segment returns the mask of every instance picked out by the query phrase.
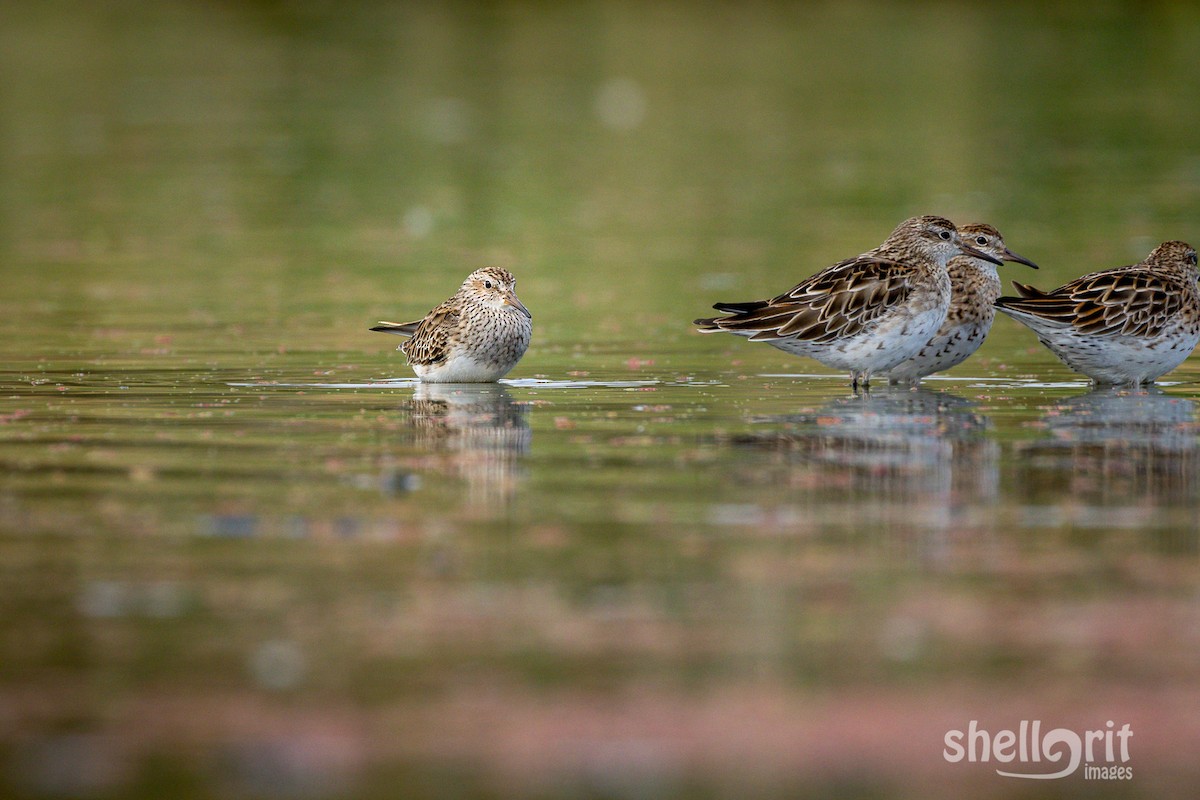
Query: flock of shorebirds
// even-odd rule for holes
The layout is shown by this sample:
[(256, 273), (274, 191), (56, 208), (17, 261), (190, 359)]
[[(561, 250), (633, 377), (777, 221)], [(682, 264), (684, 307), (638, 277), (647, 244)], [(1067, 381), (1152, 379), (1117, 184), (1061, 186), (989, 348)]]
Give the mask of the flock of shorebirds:
[[(959, 365), (982, 345), (998, 310), (1025, 324), (1067, 366), (1101, 384), (1148, 384), (1180, 365), (1200, 342), (1200, 292), (1196, 250), (1182, 241), (1163, 242), (1138, 264), (1094, 272), (1047, 292), (1013, 281), (1019, 296), (1002, 297), (997, 267), (1008, 260), (1037, 268), (1035, 263), (1012, 252), (994, 227), (977, 222), (959, 227), (939, 216), (920, 216), (903, 221), (880, 246), (821, 270), (782, 294), (763, 300), (714, 304), (722, 316), (694, 320), (701, 333), (725, 332), (762, 342), (849, 373), (852, 388), (868, 387), (872, 376), (885, 376), (890, 383), (915, 384), (926, 376)], [(442, 383), (495, 381), (510, 372), (525, 352), (532, 336), (532, 316), (516, 296), (514, 275), (502, 268), (486, 267), (470, 274), (456, 293), (421, 319), (407, 323), (382, 322), (370, 329), (409, 337), (400, 347), (421, 381)]]

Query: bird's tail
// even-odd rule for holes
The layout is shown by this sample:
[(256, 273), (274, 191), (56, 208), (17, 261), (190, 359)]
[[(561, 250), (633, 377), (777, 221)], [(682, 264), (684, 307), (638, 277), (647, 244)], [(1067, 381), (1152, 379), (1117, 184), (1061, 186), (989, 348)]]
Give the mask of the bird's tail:
[(416, 331), (421, 321), (400, 323), (384, 321), (380, 321), (377, 325), (370, 328), (371, 331), (389, 333), (408, 337), (413, 335)]
[(738, 302), (719, 302), (714, 304), (713, 308), (719, 311), (730, 313), (742, 313), (754, 311), (764, 308), (769, 305), (769, 301), (759, 300), (758, 301)]
[(737, 315), (750, 313), (762, 309), (770, 304), (766, 301), (750, 301), (746, 302), (718, 302), (712, 307), (719, 311), (735, 315), (734, 317), (719, 317), (695, 319), (693, 323), (701, 333), (707, 333), (718, 332), (725, 329), (719, 323), (723, 320), (735, 319)]

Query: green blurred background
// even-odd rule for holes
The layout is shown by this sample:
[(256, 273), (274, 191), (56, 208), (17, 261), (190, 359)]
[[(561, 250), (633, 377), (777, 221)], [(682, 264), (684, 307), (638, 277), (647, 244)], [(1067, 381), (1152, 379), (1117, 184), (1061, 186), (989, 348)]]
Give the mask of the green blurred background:
[[(941, 735), (976, 718), (997, 731), (1027, 718), (1080, 729), (1133, 720), (1134, 781), (1054, 781), (1054, 796), (1187, 796), (1197, 783), (1198, 625), (1196, 367), (1186, 363), (1159, 393), (1098, 398), (1014, 323), (1002, 318), (979, 354), (927, 391), (856, 402), (827, 370), (759, 345), (692, 334), (688, 323), (716, 301), (767, 297), (831, 262), (877, 245), (900, 219), (923, 212), (994, 223), (1042, 272), (1003, 271), (1046, 287), (1095, 269), (1137, 261), (1162, 239), (1200, 240), (1200, 7), (1190, 3), (2, 2), (0, 20), (0, 793), (16, 797), (829, 797), (1034, 796), (1036, 791), (983, 765), (945, 763)], [(512, 268), (535, 319), (535, 342), (506, 387), (460, 396), (379, 381), (409, 375), (393, 339), (366, 331), (375, 320), (419, 317), (485, 262)]]

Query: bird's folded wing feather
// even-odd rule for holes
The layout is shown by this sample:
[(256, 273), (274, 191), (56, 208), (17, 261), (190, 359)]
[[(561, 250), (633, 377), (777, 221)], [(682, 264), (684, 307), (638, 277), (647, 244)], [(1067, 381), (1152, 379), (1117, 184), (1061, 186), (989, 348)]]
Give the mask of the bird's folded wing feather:
[(1042, 292), (1030, 286), (1013, 283), (1022, 297), (1002, 297), (995, 302), (998, 307), (1020, 312), (1092, 335), (1127, 335), (1147, 337), (1157, 335), (1163, 327), (1183, 306), (1183, 296), (1171, 282), (1148, 270), (1132, 268), (1122, 268), (1085, 276), (1049, 292)]
[(408, 357), (410, 362), (416, 364), (433, 364), (444, 360), (448, 354), (448, 345), (451, 333), (458, 325), (459, 313), (448, 304), (444, 303), (433, 310), (419, 323), (411, 338), (403, 344), (401, 349)]
[(916, 267), (881, 257), (864, 255), (839, 263), (805, 280), (789, 291), (767, 301), (737, 304), (733, 303), (717, 304), (715, 308), (732, 312), (732, 316), (703, 321), (727, 331), (752, 332), (751, 341), (790, 338), (821, 343), (858, 333), (906, 299), (912, 290)]

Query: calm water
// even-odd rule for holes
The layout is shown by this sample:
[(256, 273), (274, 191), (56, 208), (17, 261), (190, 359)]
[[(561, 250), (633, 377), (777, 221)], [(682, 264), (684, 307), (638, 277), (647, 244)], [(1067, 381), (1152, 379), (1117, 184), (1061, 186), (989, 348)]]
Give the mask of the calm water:
[[(920, 390), (851, 395), (843, 377), (761, 346), (689, 330), (714, 301), (768, 296), (832, 261), (876, 245), (900, 219), (919, 212), (990, 221), (1043, 271), (1004, 270), (1047, 287), (1086, 271), (1136, 261), (1162, 239), (1200, 240), (1200, 9), (1187, 5), (991, 9), (990, 4), (254, 4), (2, 4), (0, 111), (0, 794), (17, 797), (825, 797), (1036, 796), (1187, 796), (1200, 779), (1199, 359), (1147, 392), (1093, 392), (1006, 318), (975, 358)], [(536, 323), (534, 345), (507, 382), (483, 387), (419, 386), (373, 321), (422, 315), (485, 262), (511, 267)], [(1080, 732), (1130, 724), (1133, 780), (1029, 782), (995, 775), (999, 763), (946, 763), (942, 737), (974, 720), (993, 733), (1030, 719)]]

